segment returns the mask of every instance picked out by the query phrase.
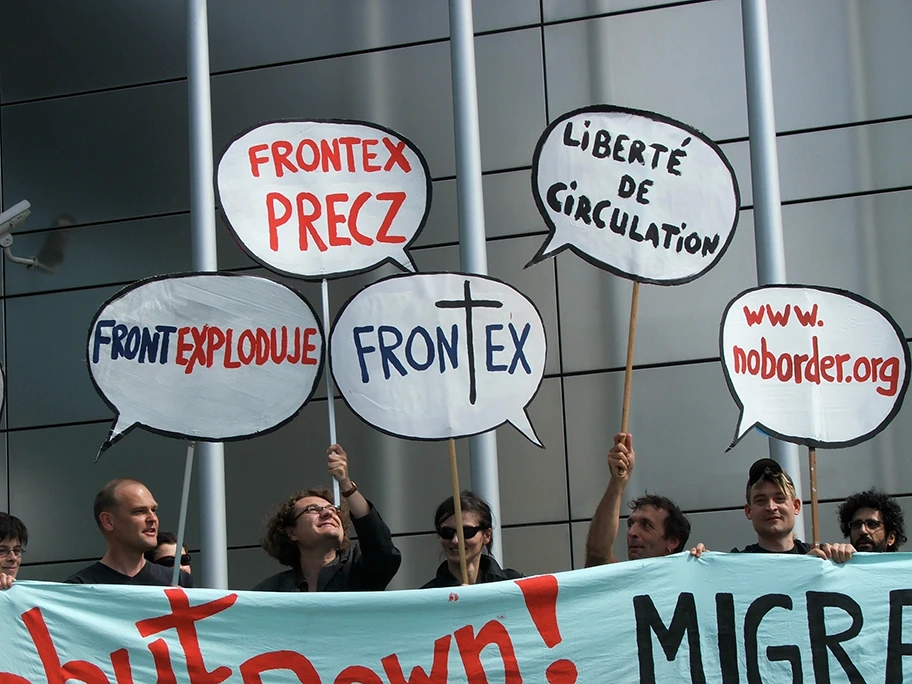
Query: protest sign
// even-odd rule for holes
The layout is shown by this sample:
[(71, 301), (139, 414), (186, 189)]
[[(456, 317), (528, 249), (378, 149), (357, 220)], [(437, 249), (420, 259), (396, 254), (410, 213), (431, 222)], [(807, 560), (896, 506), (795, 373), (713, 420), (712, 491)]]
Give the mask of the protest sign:
[(730, 302), (724, 311), (720, 334), (720, 351), (727, 384), (741, 411), (732, 447), (755, 425), (771, 436), (811, 447), (843, 447), (860, 443), (883, 429), (899, 411), (909, 383), (910, 354), (903, 332), (886, 311), (857, 294), (829, 288), (786, 285), (747, 289)]
[(312, 396), (323, 362), (324, 348), (322, 332), (313, 310), (302, 296), (286, 286), (264, 278), (228, 274), (204, 273), (162, 276), (140, 281), (123, 289), (102, 306), (92, 322), (88, 336), (87, 361), (93, 384), (117, 416), (103, 450), (136, 425), (164, 434), (198, 440), (220, 441), (244, 438), (274, 429), (291, 419)]
[(20, 581), (0, 595), (0, 684), (77, 681), (89, 684), (126, 684), (133, 682), (360, 684), (467, 684), (540, 682), (575, 684), (683, 682), (733, 684), (740, 682), (902, 682), (912, 675), (912, 562), (908, 553), (858, 554), (842, 567), (812, 556), (708, 554), (697, 560), (685, 554), (551, 575), (465, 587), (393, 592), (333, 593), (263, 593), (124, 586), (70, 586)]
[(541, 446), (525, 412), (542, 381), (546, 352), (544, 325), (534, 303), (509, 285), (488, 277), (453, 273), (396, 276), (371, 284), (348, 301), (334, 323), (330, 340), (332, 375), (347, 404), (361, 418), (382, 431), (407, 438), (433, 440), (475, 435), (509, 421), (536, 445)]
[(430, 174), (424, 157), (410, 141), (382, 126), (367, 122), (320, 120), (295, 120), (264, 123), (242, 133), (228, 145), (218, 162), (216, 185), (219, 203), (228, 226), (251, 257), (271, 269), (283, 274), (320, 278), (357, 273), (390, 261), (409, 271), (417, 270), (406, 250), (422, 229), (430, 209), (431, 191)]
[(733, 236), (738, 221), (739, 191), (732, 167), (716, 143), (690, 126), (655, 113), (599, 104), (566, 113), (550, 124), (540, 138), (533, 157), (532, 187), (536, 203), (549, 228), (549, 237), (532, 260), (533, 264), (568, 248), (600, 268), (639, 282), (673, 285), (688, 282), (705, 273), (722, 258)]

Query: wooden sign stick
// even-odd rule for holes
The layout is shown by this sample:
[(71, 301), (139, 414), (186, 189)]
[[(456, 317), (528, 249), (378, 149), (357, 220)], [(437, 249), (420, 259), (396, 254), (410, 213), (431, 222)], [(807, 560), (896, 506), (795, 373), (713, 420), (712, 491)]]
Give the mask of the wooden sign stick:
[(622, 411), (621, 433), (628, 433), (630, 399), (631, 393), (633, 363), (635, 343), (637, 318), (639, 289), (640, 282), (634, 280), (631, 301), (631, 309), (629, 326), (624, 388)]
[(463, 519), (461, 505), (461, 491), (459, 486), (455, 439), (449, 438), (449, 455), (452, 485), (453, 485), (454, 509), (461, 571), (462, 585), (469, 585), (468, 579), (463, 526)]
[(628, 432), (630, 398), (631, 392), (633, 363), (636, 331), (638, 305), (639, 287), (640, 283), (634, 280), (632, 293), (630, 321), (629, 326), (624, 388), (621, 432)]
[(809, 465), (811, 501), (812, 535), (813, 547), (819, 546), (819, 525), (818, 502), (817, 481), (816, 450), (814, 447), (809, 447)]

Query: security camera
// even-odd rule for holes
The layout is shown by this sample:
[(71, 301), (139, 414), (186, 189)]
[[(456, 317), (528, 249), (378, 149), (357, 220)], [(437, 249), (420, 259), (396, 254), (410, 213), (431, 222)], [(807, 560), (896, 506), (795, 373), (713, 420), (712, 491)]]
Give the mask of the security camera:
[(6, 260), (12, 263), (24, 265), (31, 269), (38, 269), (47, 273), (54, 273), (55, 269), (44, 264), (35, 257), (22, 258), (12, 255), (13, 236), (11, 231), (26, 220), (30, 213), (30, 202), (23, 200), (4, 212), (0, 213), (0, 247)]
[(16, 227), (25, 221), (30, 214), (30, 203), (24, 199), (9, 209), (0, 213), (0, 236), (8, 234)]

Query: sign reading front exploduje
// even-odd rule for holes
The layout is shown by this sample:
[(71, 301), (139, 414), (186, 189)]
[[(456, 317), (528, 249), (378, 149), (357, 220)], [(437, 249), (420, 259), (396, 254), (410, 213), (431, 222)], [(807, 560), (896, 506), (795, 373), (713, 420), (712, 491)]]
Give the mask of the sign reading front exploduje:
[(658, 114), (598, 104), (565, 114), (550, 124), (541, 137), (534, 153), (532, 183), (536, 203), (551, 233), (532, 261), (537, 262), (568, 248), (595, 265), (635, 281), (668, 285), (685, 283), (703, 274), (720, 260), (733, 236), (738, 217), (739, 193), (733, 170), (717, 145), (696, 129)]
[(324, 349), (322, 330), (310, 305), (294, 290), (270, 280), (251, 276), (206, 273), (156, 277), (127, 286), (101, 307), (90, 327), (86, 357), (92, 381), (117, 416), (103, 450), (136, 424), (160, 433), (192, 439), (218, 441), (248, 437), (274, 429), (291, 419), (312, 396), (323, 363)]

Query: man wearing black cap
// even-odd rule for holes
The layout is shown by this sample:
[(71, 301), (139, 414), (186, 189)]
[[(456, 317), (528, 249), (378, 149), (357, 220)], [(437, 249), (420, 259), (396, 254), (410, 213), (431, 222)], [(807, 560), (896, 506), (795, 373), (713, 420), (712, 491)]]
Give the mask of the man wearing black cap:
[(752, 523), (758, 538), (757, 543), (746, 546), (742, 551), (736, 548), (731, 552), (763, 553), (808, 554), (830, 559), (841, 563), (849, 559), (855, 550), (850, 544), (821, 544), (819, 548), (813, 548), (793, 535), (795, 521), (801, 510), (801, 501), (798, 497), (793, 481), (777, 462), (768, 458), (757, 460), (751, 467), (746, 487), (745, 515)]

